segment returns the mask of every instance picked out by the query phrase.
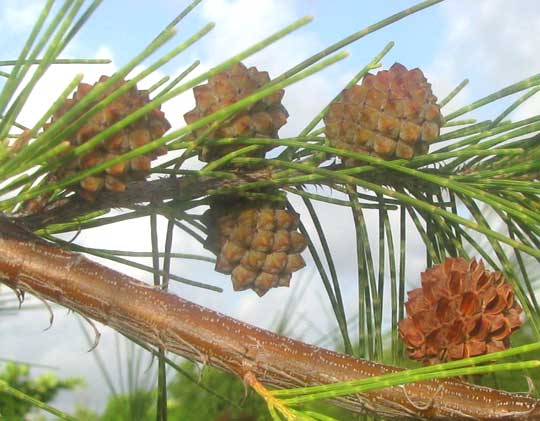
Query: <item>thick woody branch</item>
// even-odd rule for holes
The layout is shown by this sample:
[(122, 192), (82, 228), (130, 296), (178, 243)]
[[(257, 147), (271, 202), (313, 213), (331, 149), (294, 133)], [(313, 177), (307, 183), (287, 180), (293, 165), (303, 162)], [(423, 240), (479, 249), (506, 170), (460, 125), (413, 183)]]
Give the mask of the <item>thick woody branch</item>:
[[(262, 383), (279, 388), (324, 384), (395, 372), (400, 369), (351, 357), (299, 342), (243, 323), (138, 281), (43, 240), (5, 218), (0, 218), (0, 280), (13, 289), (26, 291), (64, 306), (138, 339), (172, 352), (234, 373), (244, 378), (255, 378)], [(368, 412), (391, 418), (434, 419), (472, 419), (476, 420), (509, 419), (540, 420), (540, 401), (526, 396), (508, 393), (453, 380), (424, 382), (392, 387), (341, 399), (336, 402), (359, 413)]]

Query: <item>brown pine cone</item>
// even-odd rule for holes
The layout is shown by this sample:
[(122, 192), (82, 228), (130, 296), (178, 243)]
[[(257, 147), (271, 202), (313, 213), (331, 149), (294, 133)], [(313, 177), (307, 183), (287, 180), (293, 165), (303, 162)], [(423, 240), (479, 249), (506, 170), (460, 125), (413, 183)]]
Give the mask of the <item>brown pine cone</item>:
[[(374, 75), (368, 73), (363, 79), (361, 85), (356, 85), (343, 91), (340, 99), (331, 104), (328, 112), (324, 118), (326, 136), (333, 147), (389, 159), (403, 158), (407, 159), (427, 153), (431, 142), (438, 138), (442, 121), (440, 109), (436, 103), (437, 99), (432, 93), (431, 86), (420, 69), (407, 70), (403, 65), (396, 63), (389, 70), (381, 71)], [(345, 158), (344, 163), (350, 166), (359, 165), (356, 161)]]
[[(59, 170), (53, 175), (58, 178), (62, 178), (83, 170), (91, 168), (105, 161), (144, 145), (155, 139), (160, 138), (171, 127), (163, 113), (158, 107), (109, 137), (105, 141)], [(120, 192), (125, 190), (127, 182), (132, 179), (144, 179), (151, 166), (151, 161), (167, 152), (167, 147), (160, 147), (150, 152), (127, 161), (110, 167), (103, 172), (81, 179), (79, 193), (88, 200), (93, 200), (97, 192), (103, 188), (111, 191)], [(71, 138), (67, 139), (73, 147), (79, 146), (98, 134), (150, 102), (148, 92), (133, 87), (90, 118)], [(60, 109), (54, 114), (51, 123), (59, 119), (74, 106), (95, 87), (107, 80), (108, 76), (102, 76), (96, 84), (92, 85), (81, 83), (71, 99), (67, 99)], [(123, 86), (126, 82), (122, 80), (107, 92), (103, 93), (91, 106), (95, 105), (109, 94)]]
[(298, 231), (299, 215), (275, 203), (246, 202), (240, 205), (227, 202), (217, 203), (210, 207), (205, 216), (209, 231), (205, 247), (218, 255), (215, 270), (222, 273), (231, 274), (234, 290), (238, 291), (251, 288), (260, 296), (264, 295), (270, 288), (289, 285), (292, 273), (304, 267), (305, 263), (300, 254), (306, 247), (307, 239)]
[[(185, 123), (190, 124), (203, 117), (207, 116), (236, 102), (241, 99), (247, 97), (271, 81), (267, 72), (259, 71), (254, 67), (247, 68), (241, 62), (210, 78), (208, 83), (198, 86), (193, 89), (196, 102), (195, 108), (184, 115)], [(230, 120), (225, 122), (217, 129), (208, 135), (207, 139), (213, 139), (247, 137), (268, 137), (277, 138), (278, 131), (287, 121), (288, 113), (281, 103), (285, 90), (279, 90), (238, 113)], [(203, 145), (199, 154), (199, 159), (206, 162), (210, 162), (245, 146), (246, 145), (208, 146)], [(263, 157), (269, 148), (261, 148), (249, 155)], [(205, 126), (193, 132), (194, 139), (210, 127)]]
[(432, 364), (476, 356), (506, 349), (509, 345), (509, 336), (521, 326), (520, 315), (522, 309), (515, 300), (512, 286), (508, 283), (503, 274), (486, 270), (482, 261), (473, 260), (469, 262), (462, 258), (447, 258), (444, 263), (436, 265), (422, 273), (421, 278), (422, 287), (409, 292), (406, 306), (407, 318), (399, 322), (399, 333), (405, 344), (410, 358)]

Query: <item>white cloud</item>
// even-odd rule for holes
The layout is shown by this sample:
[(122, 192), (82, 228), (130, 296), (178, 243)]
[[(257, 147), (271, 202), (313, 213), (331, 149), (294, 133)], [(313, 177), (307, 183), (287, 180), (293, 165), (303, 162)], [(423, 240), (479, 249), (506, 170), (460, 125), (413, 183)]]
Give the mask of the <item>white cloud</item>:
[(8, 31), (20, 33), (21, 32), (25, 32), (33, 26), (43, 6), (43, 3), (38, 1), (31, 2), (27, 2), (23, 5), (18, 4), (10, 0), (0, 12), (0, 25), (4, 31)]
[[(440, 91), (447, 93), (465, 77), (469, 77), (471, 81), (469, 88), (456, 99), (456, 104), (461, 105), (467, 100), (476, 99), (540, 72), (540, 56), (536, 54), (540, 28), (538, 24), (540, 17), (540, 4), (535, 0), (522, 0), (518, 2), (509, 2), (502, 0), (477, 0), (473, 2), (465, 0), (457, 0), (450, 2), (446, 2), (440, 7), (445, 25), (442, 31), (446, 35), (440, 46), (430, 70), (430, 80), (438, 81), (433, 85), (445, 87)], [(513, 116), (520, 118), (536, 114), (540, 103), (537, 99), (523, 105)], [(447, 108), (452, 109), (457, 105), (453, 104)], [(476, 92), (471, 99), (471, 91)]]
[[(204, 18), (217, 23), (215, 28), (207, 39), (212, 43), (208, 45), (213, 60), (222, 60), (259, 41), (293, 21), (297, 15), (292, 2), (281, 0), (263, 0), (255, 2), (248, 0), (210, 0), (203, 3), (202, 11)], [(297, 49), (294, 50), (296, 56), (301, 46), (297, 44)], [(281, 53), (287, 50), (281, 45)], [(281, 56), (279, 62), (284, 59)]]

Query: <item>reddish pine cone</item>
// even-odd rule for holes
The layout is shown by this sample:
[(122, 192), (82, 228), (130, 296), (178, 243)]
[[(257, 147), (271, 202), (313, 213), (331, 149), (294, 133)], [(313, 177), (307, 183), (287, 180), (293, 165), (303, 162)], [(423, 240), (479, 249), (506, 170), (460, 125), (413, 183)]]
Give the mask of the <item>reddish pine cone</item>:
[(219, 272), (232, 275), (233, 288), (237, 291), (251, 288), (260, 296), (264, 295), (270, 288), (289, 285), (292, 273), (304, 267), (305, 263), (300, 254), (306, 247), (307, 239), (298, 231), (299, 215), (274, 204), (259, 204), (252, 203), (241, 206), (228, 205), (230, 206), (216, 205), (211, 207), (205, 216), (209, 229), (209, 234), (205, 247), (218, 255), (215, 269)]
[[(77, 159), (71, 162), (68, 166), (57, 171), (56, 175), (60, 178), (91, 168), (105, 161), (144, 145), (155, 139), (160, 138), (171, 126), (159, 107), (152, 110), (134, 122), (109, 137), (105, 141)], [(80, 194), (88, 200), (93, 200), (97, 192), (104, 188), (111, 191), (118, 192), (124, 191), (129, 180), (145, 178), (151, 166), (151, 161), (160, 155), (167, 153), (166, 147), (161, 147), (123, 163), (117, 164), (100, 173), (87, 177), (80, 182)], [(150, 102), (148, 91), (142, 90), (133, 87), (109, 104), (86, 121), (68, 141), (75, 147), (80, 145)], [(106, 81), (109, 77), (101, 76), (98, 82), (93, 85), (81, 83), (71, 99), (67, 99), (60, 109), (53, 115), (52, 122), (56, 121), (74, 106), (95, 87)], [(101, 95), (90, 105), (92, 106), (125, 84), (122, 79), (112, 88)]]
[[(268, 72), (259, 71), (254, 67), (247, 68), (241, 62), (210, 78), (208, 83), (198, 86), (193, 89), (196, 102), (195, 108), (184, 115), (185, 123), (190, 124), (203, 117), (207, 116), (248, 96), (271, 81)], [(285, 90), (279, 90), (238, 113), (230, 120), (225, 122), (217, 129), (208, 135), (207, 139), (233, 138), (244, 137), (268, 137), (277, 138), (278, 131), (287, 121), (288, 113), (281, 103)], [(202, 146), (198, 157), (203, 161), (210, 162), (246, 145), (214, 146)], [(249, 156), (263, 157), (268, 149), (260, 148)], [(194, 137), (198, 136), (210, 127), (205, 126), (193, 132)]]
[(521, 326), (520, 316), (522, 309), (514, 299), (513, 289), (502, 273), (486, 271), (483, 262), (467, 261), (462, 258), (447, 258), (444, 263), (436, 265), (422, 273), (421, 278), (422, 287), (409, 292), (406, 306), (407, 318), (399, 322), (399, 331), (411, 358), (430, 364), (476, 356), (506, 349), (509, 345), (509, 335)]
[[(375, 75), (368, 73), (363, 79), (362, 84), (343, 90), (340, 99), (331, 104), (328, 112), (324, 118), (326, 136), (333, 147), (376, 156), (387, 159), (405, 158), (410, 159), (415, 156), (427, 153), (431, 142), (438, 138), (442, 121), (440, 108), (436, 103), (437, 99), (432, 93), (431, 86), (420, 69), (407, 70), (403, 65), (396, 63), (388, 70), (380, 71)], [(358, 165), (354, 160), (345, 159), (346, 164), (351, 166)]]

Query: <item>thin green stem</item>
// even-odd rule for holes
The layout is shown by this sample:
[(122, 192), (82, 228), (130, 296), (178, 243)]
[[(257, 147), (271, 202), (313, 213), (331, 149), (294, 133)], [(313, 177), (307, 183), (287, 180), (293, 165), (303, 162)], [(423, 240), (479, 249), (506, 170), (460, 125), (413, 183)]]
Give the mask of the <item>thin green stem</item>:
[(0, 393), (9, 395), (19, 400), (21, 400), (45, 411), (49, 412), (49, 413), (58, 417), (63, 420), (77, 421), (77, 419), (40, 401), (12, 387), (4, 380), (0, 380)]
[[(277, 390), (270, 392), (276, 397), (310, 395), (314, 393), (323, 392), (327, 391), (329, 387), (346, 388), (368, 384), (375, 384), (379, 387), (386, 387), (390, 385), (380, 382), (379, 379), (387, 379), (385, 380), (409, 378), (410, 382), (420, 381), (414, 376), (419, 375), (432, 375), (435, 373), (444, 373), (449, 374), (453, 370), (473, 368), (488, 368), (489, 366), (474, 367), (474, 366), (501, 360), (501, 359), (540, 351), (540, 342), (519, 346), (510, 348), (504, 351), (500, 351), (475, 357), (452, 361), (440, 364), (436, 364), (414, 369), (405, 370), (385, 375), (338, 383), (332, 386), (326, 385)], [(533, 365), (538, 365), (538, 361), (532, 360)], [(453, 375), (448, 375), (447, 378)], [(429, 380), (429, 377), (424, 378)], [(393, 384), (400, 384), (399, 382)]]
[(194, 0), (185, 8), (168, 24), (158, 36), (158, 37), (162, 34), (167, 31), (175, 28), (194, 8), (200, 4), (202, 0)]
[[(7, 134), (12, 124), (17, 118), (18, 114), (33, 90), (36, 84), (50, 64), (60, 52), (58, 48), (61, 39), (71, 24), (76, 14), (82, 5), (82, 0), (75, 2), (66, 2), (58, 11), (43, 34), (40, 40), (30, 55), (29, 61), (33, 61), (44, 47), (56, 30), (57, 33), (52, 40), (41, 62), (30, 77), (29, 81), (24, 87), (13, 101), (10, 101), (16, 90), (23, 81), (31, 66), (30, 64), (25, 64), (21, 70), (13, 80), (12, 90), (6, 92), (8, 98), (0, 98), (0, 114), (4, 113), (4, 118), (1, 122), (0, 127), (0, 139), (4, 138)], [(10, 108), (6, 111), (3, 105), (7, 106), (11, 102)], [(18, 63), (13, 70), (15, 73), (19, 67)], [(39, 21), (41, 23), (41, 15)]]
[(152, 85), (148, 88), (148, 92), (151, 93), (158, 89), (160, 87), (170, 79), (170, 77), (169, 76), (165, 76), (159, 80)]
[[(301, 184), (309, 181), (314, 182), (322, 179), (327, 180), (332, 178), (346, 184), (355, 184), (359, 186), (373, 191), (377, 193), (381, 193), (411, 206), (420, 208), (426, 211), (435, 213), (451, 221), (467, 227), (525, 252), (535, 257), (540, 257), (540, 251), (513, 240), (498, 232), (485, 228), (470, 220), (409, 196), (409, 195), (392, 190), (370, 182), (347, 175), (348, 170), (336, 171), (331, 171), (320, 168), (307, 167), (301, 164), (294, 163), (275, 160), (267, 160), (268, 165), (293, 168), (310, 174), (303, 176), (292, 177), (284, 181), (278, 182), (269, 181), (249, 183), (243, 186), (227, 189), (228, 192), (235, 192), (263, 186), (275, 186), (283, 184)], [(238, 161), (245, 162), (257, 162), (257, 158), (239, 158)], [(485, 201), (484, 193), (477, 199)], [(518, 218), (523, 215), (518, 212)]]
[[(9, 77), (4, 86), (0, 95), (0, 114), (3, 115), (12, 98), (14, 93), (22, 82), (25, 75), (29, 68), (25, 63), (26, 58), (32, 47), (38, 35), (41, 31), (54, 3), (54, 0), (47, 0), (31, 31), (27, 40), (24, 45), (14, 66), (10, 73)], [(10, 127), (2, 121), (0, 125), (0, 129), (6, 126)], [(38, 55), (36, 53), (33, 58)]]
[[(381, 208), (380, 213), (381, 213), (380, 217), (383, 221), (383, 229), (385, 230), (387, 242), (389, 267), (390, 271), (390, 283), (391, 305), (391, 342), (392, 364), (398, 364), (399, 347), (399, 332), (398, 328), (399, 312), (398, 290), (397, 281), (396, 259), (392, 229), (387, 210), (385, 208)], [(380, 200), (384, 201), (384, 197)]]
[(463, 120), (457, 120), (448, 122), (444, 124), (443, 123), (443, 127), (461, 126), (465, 125), (476, 124), (478, 120), (474, 119), (465, 119)]
[(456, 111), (445, 116), (445, 120), (448, 121), (452, 120), (475, 109), (479, 108), (492, 102), (510, 95), (540, 84), (540, 73), (529, 78), (506, 87), (498, 91), (472, 103), (457, 110)]
[[(349, 335), (346, 326), (341, 317), (339, 308), (330, 280), (315, 246), (304, 224), (300, 221), (299, 227), (300, 231), (308, 240), (308, 249), (314, 261), (316, 267), (320, 276), (334, 312), (338, 326), (345, 343)], [(287, 204), (287, 208), (293, 211), (295, 211), (289, 201)]]
[(461, 83), (448, 94), (445, 98), (440, 101), (439, 101), (438, 105), (442, 108), (446, 105), (466, 87), (469, 82), (469, 80), (468, 79), (464, 79)]
[[(200, 60), (197, 60), (194, 62), (174, 79), (164, 88), (156, 95), (156, 98), (161, 96), (172, 90), (176, 85), (186, 77), (200, 64)], [(200, 1), (202, 0), (198, 0), (196, 1)]]
[[(83, 252), (133, 267), (153, 274), (161, 275), (165, 274), (160, 270), (155, 270), (151, 267), (134, 262), (130, 260), (121, 258), (116, 256), (73, 244), (69, 244), (58, 239), (49, 237), (51, 240), (64, 245), (75, 251)], [(169, 277), (173, 280), (192, 286), (198, 287), (218, 292), (223, 292), (222, 288), (212, 285), (190, 280), (185, 278), (170, 274)]]
[(444, 0), (426, 0), (415, 5), (380, 21), (348, 36), (307, 59), (278, 77), (277, 80), (283, 80), (288, 78), (300, 70), (309, 66), (352, 43), (365, 36), (402, 19), (413, 14), (443, 1)]
[(317, 213), (310, 200), (303, 198), (303, 202), (310, 215), (315, 227), (318, 237), (323, 249), (324, 255), (328, 265), (333, 285), (334, 296), (336, 299), (336, 317), (340, 319), (340, 326), (343, 326), (342, 330), (345, 349), (346, 354), (352, 355), (353, 351), (351, 342), (349, 337), (345, 310), (342, 297), (341, 290), (337, 273), (332, 254), (321, 223)]
[(356, 198), (356, 187), (348, 185), (346, 187), (351, 205), (351, 210), (355, 227), (357, 265), (358, 311), (359, 341), (358, 345), (359, 349), (359, 357), (372, 359), (374, 352), (373, 341), (374, 343), (374, 320), (372, 308), (372, 296), (374, 293), (371, 288), (367, 265), (364, 240), (362, 231), (363, 217)]
[(492, 127), (494, 127), (501, 123), (506, 117), (521, 105), (533, 96), (540, 91), (540, 86), (532, 89), (528, 92), (519, 98), (501, 113), (498, 117), (493, 120)]
[[(383, 57), (394, 47), (395, 43), (390, 41), (383, 49), (383, 50), (378, 54), (363, 68), (348, 82), (344, 89), (347, 89), (353, 86), (378, 64)], [(342, 91), (314, 117), (306, 127), (302, 130), (298, 136), (301, 137), (307, 136), (323, 118), (326, 114), (328, 110), (330, 104), (338, 100), (341, 96), (343, 91)]]
[[(55, 59), (50, 62), (50, 64), (107, 64), (111, 63), (111, 59)], [(41, 64), (42, 60), (37, 59), (37, 60), (19, 62), (18, 60), (0, 60), (0, 66), (13, 66), (19, 64), (17, 63), (24, 64)]]
[(477, 374), (496, 373), (506, 371), (521, 371), (527, 369), (531, 369), (540, 367), (540, 361), (534, 360), (525, 362), (493, 364), (475, 367), (469, 367), (417, 374), (411, 369), (407, 375), (396, 378), (385, 378), (385, 376), (381, 376), (370, 378), (370, 382), (352, 385), (344, 385), (338, 388), (338, 384), (329, 388), (325, 391), (316, 393), (311, 392), (310, 395), (293, 398), (284, 399), (283, 402), (289, 405), (311, 402), (315, 400), (334, 398), (355, 393), (363, 393), (383, 388), (428, 380), (439, 379), (462, 376), (469, 376)]

